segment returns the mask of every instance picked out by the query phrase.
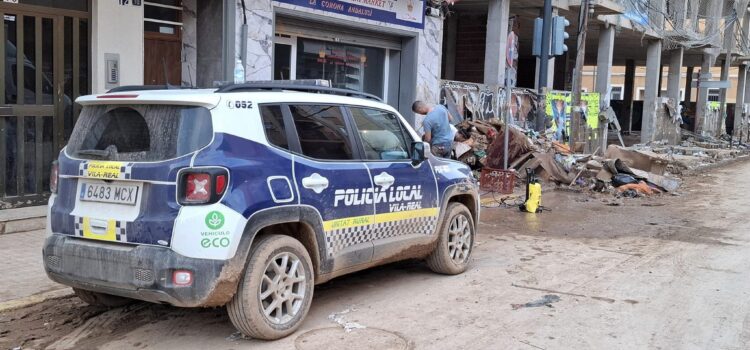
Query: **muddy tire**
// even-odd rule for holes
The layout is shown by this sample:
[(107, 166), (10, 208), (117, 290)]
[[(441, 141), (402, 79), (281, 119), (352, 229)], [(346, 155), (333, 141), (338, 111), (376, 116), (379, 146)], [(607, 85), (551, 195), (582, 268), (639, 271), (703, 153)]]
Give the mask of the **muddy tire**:
[(305, 248), (300, 242), (291, 237), (279, 235), (268, 235), (260, 238), (253, 244), (248, 259), (248, 263), (236, 294), (226, 307), (231, 321), (238, 330), (247, 336), (258, 339), (271, 340), (282, 338), (292, 333), (300, 326), (308, 311), (313, 297), (314, 273), (310, 257)]
[(426, 261), (429, 268), (436, 273), (452, 275), (459, 274), (463, 272), (467, 269), (470, 259), (475, 239), (475, 227), (471, 213), (465, 205), (458, 203), (449, 203), (443, 220), (440, 227), (438, 243), (434, 251), (427, 257)]
[(133, 299), (113, 295), (102, 293), (96, 292), (75, 288), (73, 288), (75, 295), (80, 299), (86, 303), (93, 306), (97, 306), (116, 307), (123, 306), (133, 302)]

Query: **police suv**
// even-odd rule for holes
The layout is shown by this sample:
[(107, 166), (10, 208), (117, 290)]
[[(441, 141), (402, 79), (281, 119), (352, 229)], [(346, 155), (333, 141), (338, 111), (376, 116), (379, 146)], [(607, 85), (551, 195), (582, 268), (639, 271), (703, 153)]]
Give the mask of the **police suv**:
[(277, 339), (296, 331), (308, 311), (315, 285), (352, 272), (398, 260), (424, 258), (432, 271), (455, 275), (466, 270), (472, 251), (479, 212), (478, 191), (469, 168), (458, 162), (435, 157), (395, 109), (379, 101), (377, 97), (344, 89), (279, 82), (234, 84), (218, 89), (156, 89), (152, 87), (121, 87), (102, 95), (82, 96), (76, 101), (83, 107), (67, 146), (53, 165), (47, 236), (43, 250), (45, 269), (51, 280), (71, 286), (80, 298), (90, 304), (114, 306), (136, 299), (185, 307), (226, 306), (231, 322), (245, 335), (262, 339)]

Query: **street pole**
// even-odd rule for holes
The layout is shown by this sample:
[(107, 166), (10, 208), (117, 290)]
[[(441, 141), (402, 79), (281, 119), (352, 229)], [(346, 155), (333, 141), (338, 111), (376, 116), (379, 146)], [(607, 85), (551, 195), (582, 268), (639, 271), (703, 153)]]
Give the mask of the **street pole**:
[(536, 130), (540, 132), (544, 131), (546, 127), (546, 120), (545, 99), (546, 89), (548, 81), (548, 69), (550, 48), (551, 36), (552, 8), (552, 0), (545, 0), (543, 10), (542, 47), (541, 46), (538, 88), (539, 99), (537, 109)]
[(508, 74), (506, 72), (505, 79), (505, 86), (506, 98), (504, 118), (505, 122), (504, 127), (504, 139), (503, 158), (504, 170), (508, 170), (508, 164), (509, 158), (508, 153), (509, 149), (510, 121), (511, 108), (512, 92), (512, 87), (510, 86)]
[(579, 17), (579, 32), (578, 36), (576, 61), (573, 75), (571, 105), (572, 104), (571, 130), (570, 147), (574, 153), (576, 149), (576, 144), (585, 140), (585, 134), (586, 124), (583, 120), (581, 106), (581, 90), (583, 70), (585, 55), (585, 48), (587, 32), (589, 5), (589, 0), (582, 0)]

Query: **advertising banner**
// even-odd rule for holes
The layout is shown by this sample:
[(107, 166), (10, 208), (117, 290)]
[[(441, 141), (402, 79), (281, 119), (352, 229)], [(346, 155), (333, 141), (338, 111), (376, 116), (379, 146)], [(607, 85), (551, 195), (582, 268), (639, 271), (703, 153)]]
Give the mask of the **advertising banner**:
[(537, 105), (537, 94), (532, 90), (521, 88), (513, 88), (509, 102), (505, 88), (476, 83), (442, 80), (441, 84), (440, 103), (446, 106), (451, 114), (454, 124), (466, 119), (479, 120), (485, 120), (493, 118), (501, 118), (505, 109), (510, 108), (511, 123), (527, 129), (532, 127)]
[(423, 0), (274, 0), (279, 2), (336, 13), (388, 23), (416, 28), (423, 29), (424, 25), (424, 17), (425, 9)]
[[(563, 140), (563, 131), (565, 131), (565, 135), (570, 135), (570, 117), (572, 114), (572, 110), (571, 106), (572, 96), (571, 92), (565, 91), (551, 91), (546, 96), (545, 106), (547, 116), (551, 118), (553, 122), (553, 126), (556, 131), (556, 139)], [(587, 124), (591, 129), (595, 129), (599, 127), (600, 93), (581, 93), (581, 107), (583, 108)], [(563, 128), (559, 127), (562, 125), (566, 126)]]

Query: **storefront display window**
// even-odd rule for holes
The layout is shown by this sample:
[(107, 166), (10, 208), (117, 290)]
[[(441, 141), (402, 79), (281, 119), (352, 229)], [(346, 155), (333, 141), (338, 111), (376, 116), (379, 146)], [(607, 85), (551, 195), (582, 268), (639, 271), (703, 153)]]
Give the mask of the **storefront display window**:
[(322, 79), (331, 81), (332, 87), (349, 89), (366, 92), (380, 97), (384, 96), (384, 83), (385, 49), (364, 47), (300, 38), (297, 44), (297, 66), (296, 75), (297, 79)]

